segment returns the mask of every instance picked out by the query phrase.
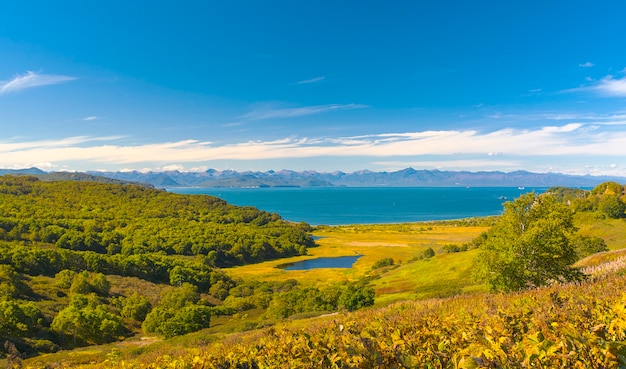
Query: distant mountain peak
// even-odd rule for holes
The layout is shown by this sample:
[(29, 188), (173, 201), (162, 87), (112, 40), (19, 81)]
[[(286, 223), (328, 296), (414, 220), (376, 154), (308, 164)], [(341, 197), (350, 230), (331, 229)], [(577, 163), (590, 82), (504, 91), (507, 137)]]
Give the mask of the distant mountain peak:
[[(555, 186), (574, 187), (594, 187), (602, 182), (611, 181), (626, 183), (626, 177), (595, 176), (587, 175), (571, 175), (556, 173), (534, 173), (523, 170), (510, 172), (492, 171), (448, 171), (420, 169), (409, 167), (393, 172), (376, 172), (366, 169), (348, 173), (337, 171), (329, 173), (311, 170), (301, 171), (287, 170), (251, 171), (239, 172), (231, 169), (223, 170), (211, 169), (201, 172), (181, 172), (177, 170), (162, 172), (121, 171), (115, 172), (87, 172), (87, 174), (121, 181), (146, 183), (159, 188), (180, 187), (326, 187), (334, 186), (365, 187), (385, 186), (392, 187), (417, 187), (424, 186), (445, 187), (468, 186), (476, 187), (503, 186), (551, 187)], [(68, 180), (91, 180), (91, 178), (77, 174), (66, 174), (48, 173), (36, 168), (18, 170), (0, 169), (0, 174), (29, 175), (43, 176), (48, 174), (50, 178), (62, 178)]]

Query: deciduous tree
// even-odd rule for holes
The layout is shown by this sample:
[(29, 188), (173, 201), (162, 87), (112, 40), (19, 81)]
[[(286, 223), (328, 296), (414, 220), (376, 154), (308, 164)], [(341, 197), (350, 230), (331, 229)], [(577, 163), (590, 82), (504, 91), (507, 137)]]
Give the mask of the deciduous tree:
[(476, 274), (479, 278), (484, 279), (492, 291), (509, 291), (544, 285), (554, 281), (571, 281), (581, 277), (581, 273), (571, 266), (577, 259), (577, 254), (571, 239), (576, 230), (571, 210), (551, 196), (528, 193), (511, 202), (505, 203), (503, 215), (490, 231), (481, 246), (481, 252), (476, 261)]

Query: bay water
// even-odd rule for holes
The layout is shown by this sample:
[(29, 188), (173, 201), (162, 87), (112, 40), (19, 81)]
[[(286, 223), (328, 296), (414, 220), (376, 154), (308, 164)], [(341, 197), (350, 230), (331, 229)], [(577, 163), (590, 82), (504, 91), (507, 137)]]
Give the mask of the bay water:
[(182, 194), (205, 194), (219, 197), (234, 205), (243, 206), (253, 206), (265, 211), (278, 213), (286, 220), (297, 222), (304, 222), (314, 225), (381, 224), (456, 219), (497, 215), (501, 214), (504, 202), (513, 200), (522, 194), (532, 191), (540, 194), (548, 188), (488, 187), (305, 187), (279, 187), (277, 188), (171, 188), (167, 191)]

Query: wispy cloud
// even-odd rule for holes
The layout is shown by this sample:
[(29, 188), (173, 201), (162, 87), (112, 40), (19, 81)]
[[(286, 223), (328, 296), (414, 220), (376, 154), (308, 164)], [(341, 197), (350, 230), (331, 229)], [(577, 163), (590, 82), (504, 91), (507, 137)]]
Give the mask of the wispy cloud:
[(626, 97), (626, 77), (616, 78), (611, 75), (609, 75), (599, 80), (589, 80), (588, 83), (579, 87), (563, 90), (560, 92), (563, 93), (592, 92), (609, 97)]
[(92, 121), (96, 120), (101, 119), (101, 117), (95, 116), (90, 116), (86, 117), (80, 120), (85, 121)]
[(622, 113), (606, 114), (592, 114), (570, 113), (549, 113), (540, 115), (540, 119), (554, 120), (558, 121), (565, 120), (576, 121), (591, 122), (594, 124), (606, 125), (613, 124), (611, 125), (624, 124), (626, 121), (626, 114)]
[(116, 141), (124, 138), (124, 136), (111, 136), (99, 137), (77, 136), (54, 140), (25, 141), (11, 140), (0, 141), (0, 154), (5, 155), (9, 155), (13, 153), (18, 153), (33, 150), (41, 150), (45, 152), (48, 150), (52, 150), (75, 147), (86, 147), (95, 142), (105, 142)]
[(523, 163), (518, 160), (496, 160), (474, 159), (458, 159), (440, 158), (440, 160), (431, 159), (427, 160), (389, 161), (378, 161), (371, 163), (377, 166), (388, 168), (388, 170), (400, 170), (408, 167), (419, 168), (433, 168), (441, 170), (456, 170), (477, 171), (500, 170), (517, 170)]
[(587, 62), (579, 64), (579, 67), (588, 68), (595, 66), (595, 64), (591, 62), (587, 61)]
[(594, 86), (594, 89), (598, 91), (602, 94), (609, 96), (626, 97), (626, 77), (619, 79), (615, 79), (611, 75), (600, 80), (598, 84)]
[(28, 71), (27, 73), (15, 77), (9, 81), (0, 81), (0, 94), (4, 94), (26, 89), (42, 86), (62, 83), (77, 79), (74, 77), (62, 75), (44, 74)]
[[(30, 166), (35, 163), (48, 162), (60, 167), (68, 167), (68, 163), (81, 162), (92, 169), (111, 164), (120, 168), (134, 167), (169, 168), (173, 165), (200, 166), (216, 160), (254, 161), (292, 159), (341, 157), (350, 158), (378, 158), (374, 162), (411, 161), (416, 162), (422, 158), (435, 156), (456, 162), (455, 167), (478, 168), (483, 164), (492, 168), (524, 168), (524, 160), (555, 160), (568, 161), (572, 156), (583, 157), (593, 155), (616, 159), (626, 156), (626, 132), (612, 129), (614, 126), (576, 123), (567, 123), (562, 125), (523, 129), (506, 128), (489, 132), (481, 132), (474, 130), (450, 130), (402, 132), (343, 137), (290, 137), (267, 141), (253, 141), (223, 144), (193, 140), (131, 145), (123, 144), (122, 137), (71, 137), (56, 141), (52, 140), (26, 142), (8, 141), (0, 142), (0, 167)], [(518, 166), (511, 158), (521, 162)]]
[(288, 118), (312, 115), (336, 111), (358, 109), (367, 108), (367, 105), (357, 104), (334, 104), (298, 107), (291, 107), (285, 108), (277, 107), (272, 104), (265, 104), (254, 107), (253, 110), (239, 117), (239, 119), (250, 120), (260, 120), (271, 119)]
[(321, 76), (322, 77), (319, 77), (303, 80), (297, 82), (294, 84), (300, 85), (317, 83), (321, 82), (325, 80), (325, 77)]

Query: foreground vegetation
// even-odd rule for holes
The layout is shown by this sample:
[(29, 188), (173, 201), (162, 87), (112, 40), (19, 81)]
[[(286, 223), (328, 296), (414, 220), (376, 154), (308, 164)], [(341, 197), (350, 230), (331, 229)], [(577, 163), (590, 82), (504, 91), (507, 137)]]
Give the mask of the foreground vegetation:
[(219, 343), (191, 349), (181, 356), (159, 355), (146, 362), (140, 359), (129, 362), (118, 358), (125, 366), (153, 368), (404, 368), (422, 367), (443, 368), (511, 368), (534, 367), (565, 368), (600, 368), (623, 367), (626, 363), (626, 300), (623, 291), (626, 286), (626, 277), (612, 276), (594, 281), (546, 288), (514, 294), (482, 294), (443, 299), (397, 303), (380, 309), (321, 318), (309, 323), (307, 328), (271, 328), (256, 332), (230, 336)]
[[(26, 361), (23, 366), (34, 368), (55, 365), (70, 367), (97, 368), (116, 366), (131, 368), (394, 368), (430, 367), (435, 368), (518, 368), (533, 367), (556, 368), (616, 368), (626, 366), (626, 299), (623, 292), (626, 287), (625, 269), (584, 282), (547, 287), (509, 294), (473, 294), (441, 299), (399, 302), (386, 307), (353, 313), (344, 313), (302, 321), (294, 321), (256, 331), (214, 336), (205, 333), (170, 342), (125, 350), (119, 347), (107, 347), (98, 352), (85, 352), (53, 357), (44, 356)], [(601, 266), (604, 262), (593, 262), (589, 265)]]
[[(623, 364), (626, 301), (623, 296), (626, 237), (622, 186), (608, 183), (588, 192), (554, 188), (540, 207), (537, 199), (522, 199), (506, 206), (516, 209), (535, 209), (536, 214), (514, 211), (525, 219), (529, 235), (516, 235), (505, 228), (508, 216), (429, 223), (308, 228), (305, 224), (288, 224), (277, 216), (248, 208), (236, 208), (209, 197), (181, 196), (133, 186), (118, 192), (129, 185), (52, 183), (44, 185), (31, 179), (6, 178), (3, 198), (0, 208), (4, 241), (0, 262), (0, 330), (8, 365), (84, 367), (205, 367), (209, 368), (302, 367), (482, 367), (613, 367)], [(511, 233), (522, 248), (550, 246), (549, 252), (567, 255), (558, 272), (575, 272), (577, 283), (557, 284), (559, 273), (543, 281), (534, 278), (499, 289), (484, 278), (474, 260), (488, 260), (489, 243), (517, 245), (502, 238)], [(223, 232), (233, 231), (221, 254), (199, 245), (180, 253), (167, 237), (151, 244), (131, 242), (140, 223), (168, 224), (178, 218), (177, 227), (192, 226), (172, 233), (176, 243), (185, 232), (216, 228)], [(42, 229), (70, 223), (85, 241), (87, 233), (101, 243), (111, 226), (85, 232), (93, 217), (105, 214), (98, 223), (119, 224), (117, 241), (97, 250), (68, 247), (42, 238)], [(352, 268), (286, 272), (276, 266), (301, 259), (362, 254)], [(253, 246), (260, 237), (268, 237), (288, 250), (299, 250), (290, 257), (277, 259), (277, 253), (260, 253), (271, 260), (226, 255), (240, 244)], [(509, 294), (486, 294), (487, 288), (507, 290), (523, 289), (553, 282), (552, 286)], [(529, 259), (507, 271), (529, 271), (532, 278), (538, 260)], [(45, 355), (22, 361), (24, 355), (87, 345), (91, 347)], [(110, 199), (92, 203), (88, 211), (76, 212), (98, 194), (107, 197), (109, 191), (119, 191)], [(40, 202), (50, 206), (53, 197), (61, 209), (52, 217), (40, 217), (52, 211), (38, 208)], [(545, 224), (561, 232), (549, 242), (541, 242)], [(80, 203), (67, 203), (70, 187), (84, 197)], [(138, 197), (140, 207), (163, 206), (145, 213), (129, 205)], [(128, 206), (116, 220), (114, 206)], [(36, 215), (26, 218), (18, 214), (25, 209)], [(220, 223), (225, 211), (233, 222)], [(309, 231), (319, 237), (314, 248)], [(375, 304), (376, 309), (351, 312)]]

